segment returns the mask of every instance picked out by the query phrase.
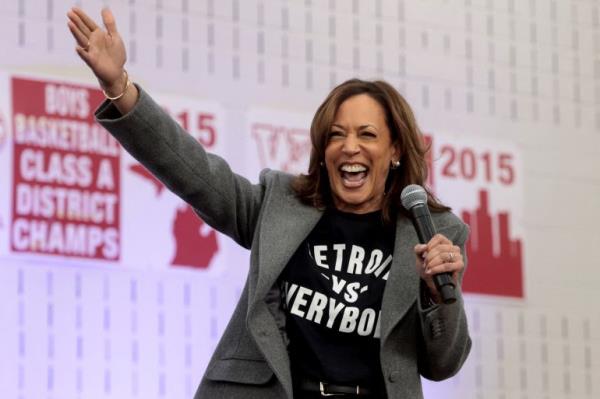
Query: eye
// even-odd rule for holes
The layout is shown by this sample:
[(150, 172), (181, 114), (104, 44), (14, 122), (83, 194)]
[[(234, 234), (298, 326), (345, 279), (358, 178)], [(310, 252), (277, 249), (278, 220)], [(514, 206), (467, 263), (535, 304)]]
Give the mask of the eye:
[(343, 136), (343, 132), (338, 130), (333, 130), (329, 132), (328, 137), (329, 139), (338, 138)]
[(362, 130), (361, 135), (368, 138), (375, 138), (377, 137), (376, 133), (375, 133), (371, 131), (363, 131)]

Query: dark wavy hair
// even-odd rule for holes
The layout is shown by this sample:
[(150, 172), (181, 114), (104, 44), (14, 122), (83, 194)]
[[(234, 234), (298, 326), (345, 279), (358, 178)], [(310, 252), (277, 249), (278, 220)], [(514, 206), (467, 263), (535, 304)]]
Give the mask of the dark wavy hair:
[(299, 199), (305, 204), (323, 209), (333, 206), (330, 184), (326, 169), (323, 165), (325, 158), (325, 149), (328, 143), (328, 136), (338, 109), (343, 102), (354, 95), (367, 94), (380, 104), (384, 110), (387, 125), (391, 134), (392, 143), (399, 148), (401, 166), (396, 169), (390, 169), (386, 183), (386, 193), (384, 197), (382, 209), (383, 218), (386, 223), (390, 223), (398, 212), (408, 215), (400, 201), (400, 194), (403, 188), (410, 184), (418, 184), (424, 187), (428, 195), (428, 205), (432, 212), (443, 212), (451, 209), (441, 204), (425, 184), (429, 172), (425, 156), (429, 149), (425, 144), (411, 108), (407, 102), (393, 86), (383, 81), (365, 81), (357, 79), (351, 79), (335, 87), (316, 111), (310, 128), (311, 150), (308, 173), (297, 176), (292, 183), (292, 187)]

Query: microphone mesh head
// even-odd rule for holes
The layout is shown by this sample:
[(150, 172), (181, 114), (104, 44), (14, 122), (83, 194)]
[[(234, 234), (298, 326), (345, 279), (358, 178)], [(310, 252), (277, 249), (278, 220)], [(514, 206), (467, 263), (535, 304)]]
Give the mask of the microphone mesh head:
[(416, 184), (412, 184), (407, 186), (402, 190), (401, 195), (401, 202), (405, 209), (409, 210), (413, 207), (420, 204), (427, 204), (427, 194), (423, 187)]

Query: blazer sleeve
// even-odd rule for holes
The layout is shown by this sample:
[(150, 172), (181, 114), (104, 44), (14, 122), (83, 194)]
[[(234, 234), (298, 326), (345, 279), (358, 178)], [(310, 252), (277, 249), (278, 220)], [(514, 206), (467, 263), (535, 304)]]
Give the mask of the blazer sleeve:
[[(431, 306), (422, 303), (423, 296), (419, 295), (419, 305), (420, 327), (418, 355), (418, 365), (420, 374), (427, 379), (438, 381), (448, 378), (454, 375), (460, 370), (470, 351), (471, 345), (461, 288), (462, 272), (459, 277), (459, 283), (456, 288), (457, 300), (453, 305), (439, 304)], [(459, 228), (454, 227), (438, 231), (447, 236), (455, 245), (459, 246), (462, 254), (466, 270), (467, 258), (464, 245), (468, 235), (468, 228), (464, 223), (460, 222)]]
[(98, 122), (114, 136), (127, 151), (173, 192), (193, 207), (206, 223), (232, 238), (246, 249), (250, 247), (264, 192), (265, 173), (261, 174), (261, 183), (256, 185), (250, 183), (247, 179), (232, 172), (225, 160), (218, 156), (206, 152), (200, 143), (185, 131), (142, 89), (138, 87), (140, 95), (135, 107), (126, 115), (122, 115), (111, 102), (105, 101), (97, 110), (95, 115)]

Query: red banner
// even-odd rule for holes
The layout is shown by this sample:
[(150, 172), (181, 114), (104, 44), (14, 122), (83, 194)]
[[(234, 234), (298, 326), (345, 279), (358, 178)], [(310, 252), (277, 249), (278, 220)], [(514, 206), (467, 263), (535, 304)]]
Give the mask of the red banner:
[(471, 228), (471, 234), (465, 246), (469, 263), (462, 285), (464, 292), (518, 298), (524, 298), (523, 255), (522, 239), (515, 232), (515, 219), (520, 221), (522, 202), (517, 199), (522, 189), (518, 164), (519, 155), (517, 150), (508, 144), (489, 140), (467, 140), (460, 137), (447, 137), (440, 135), (426, 137), (431, 147), (428, 157), (430, 169), (429, 183), (446, 204), (450, 205)]
[(13, 155), (13, 172), (11, 249), (15, 252), (33, 253), (110, 260), (118, 260), (120, 256), (120, 148), (115, 140), (100, 126), (94, 122), (93, 111), (103, 98), (101, 92), (77, 85), (13, 78), (12, 85), (14, 150)]

